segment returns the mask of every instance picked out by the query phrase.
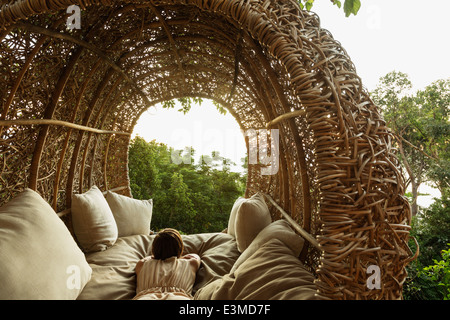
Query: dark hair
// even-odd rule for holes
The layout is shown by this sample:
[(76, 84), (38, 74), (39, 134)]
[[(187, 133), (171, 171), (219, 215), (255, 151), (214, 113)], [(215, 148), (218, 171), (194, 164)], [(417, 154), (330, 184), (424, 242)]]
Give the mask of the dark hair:
[(175, 256), (178, 258), (182, 255), (184, 247), (182, 239), (180, 233), (176, 230), (171, 228), (167, 228), (160, 231), (155, 237), (152, 244), (152, 253), (155, 259), (165, 260), (166, 259)]

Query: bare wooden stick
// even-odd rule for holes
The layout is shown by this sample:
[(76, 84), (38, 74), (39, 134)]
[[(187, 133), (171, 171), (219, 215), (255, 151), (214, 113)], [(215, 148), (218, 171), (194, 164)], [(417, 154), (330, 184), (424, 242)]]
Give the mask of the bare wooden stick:
[(254, 190), (255, 191), (261, 194), (267, 198), (281, 213), (282, 215), (297, 232), (310, 243), (316, 248), (319, 250), (323, 250), (318, 242), (314, 237), (303, 229), (290, 215), (273, 200), (271, 196), (263, 192)]
[(281, 115), (267, 123), (266, 127), (268, 128), (268, 129), (273, 127), (280, 122), (294, 117), (301, 116), (305, 115), (305, 110), (297, 110), (284, 114)]
[(407, 144), (413, 148), (417, 150), (423, 154), (427, 157), (434, 160), (439, 160), (438, 158), (430, 155), (425, 152), (410, 142), (402, 136), (396, 133), (392, 133), (395, 138), (400, 142), (400, 140), (405, 142)]
[(58, 125), (91, 132), (101, 134), (108, 134), (127, 135), (131, 135), (131, 133), (127, 132), (116, 131), (104, 130), (93, 128), (86, 126), (76, 124), (60, 120), (48, 119), (18, 119), (16, 120), (0, 120), (0, 126), (24, 125)]
[(60, 218), (70, 213), (71, 212), (71, 208), (68, 208), (62, 211), (57, 213), (58, 217), (60, 217)]

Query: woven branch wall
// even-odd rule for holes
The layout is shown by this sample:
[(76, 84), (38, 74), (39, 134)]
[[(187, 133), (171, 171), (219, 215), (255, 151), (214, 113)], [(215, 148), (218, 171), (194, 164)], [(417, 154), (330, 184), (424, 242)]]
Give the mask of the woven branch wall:
[[(296, 1), (228, 0), (176, 0), (156, 1), (66, 0), (54, 1), (24, 0), (12, 2), (0, 0), (0, 99), (2, 106), (0, 120), (1, 205), (27, 186), (36, 190), (58, 211), (70, 208), (71, 194), (84, 192), (95, 184), (104, 190), (117, 188), (130, 197), (127, 164), (127, 153), (133, 128), (142, 113), (151, 106), (166, 100), (183, 97), (199, 97), (213, 99), (228, 109), (243, 129), (276, 128), (280, 134), (280, 166), (276, 175), (261, 175), (259, 165), (249, 165), (247, 196), (255, 189), (267, 193), (305, 229), (316, 237), (321, 246), (321, 251), (307, 246), (300, 257), (316, 276), (319, 292), (333, 299), (401, 299), (402, 284), (406, 277), (405, 268), (412, 256), (407, 244), (409, 235), (410, 209), (404, 194), (403, 178), (389, 130), (363, 86), (348, 55), (328, 31), (321, 28), (319, 18), (313, 13), (301, 11)], [(81, 7), (81, 29), (66, 29), (66, 8), (73, 3)], [(381, 271), (381, 290), (367, 289), (367, 267), (377, 265)], [(274, 219), (280, 218), (274, 209)]]

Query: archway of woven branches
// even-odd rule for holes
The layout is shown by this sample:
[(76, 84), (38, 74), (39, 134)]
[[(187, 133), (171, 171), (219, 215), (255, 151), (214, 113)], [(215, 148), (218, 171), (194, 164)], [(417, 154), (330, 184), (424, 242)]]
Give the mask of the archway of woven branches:
[[(0, 15), (0, 95), (2, 99), (1, 128), (1, 205), (27, 186), (37, 191), (59, 212), (70, 208), (71, 194), (83, 192), (95, 185), (131, 196), (127, 168), (127, 152), (133, 128), (142, 113), (155, 104), (175, 98), (198, 97), (213, 99), (228, 109), (243, 130), (272, 128), (280, 130), (279, 169), (275, 175), (261, 175), (261, 165), (249, 165), (247, 196), (257, 190), (268, 194), (320, 243), (320, 250), (306, 245), (301, 258), (316, 276), (319, 292), (332, 298), (399, 298), (406, 275), (405, 267), (412, 257), (408, 245), (410, 210), (404, 192), (403, 178), (391, 141), (389, 130), (363, 86), (348, 55), (328, 31), (320, 28), (319, 18), (314, 14), (300, 10), (296, 1), (240, 1), (226, 0), (192, 1), (171, 0), (159, 1), (18, 1), (11, 3), (2, 0)], [(381, 267), (383, 290), (367, 290), (365, 271), (370, 264)], [(81, 6), (81, 29), (66, 29), (66, 9), (71, 3)], [(276, 209), (271, 207), (274, 218), (280, 218)]]

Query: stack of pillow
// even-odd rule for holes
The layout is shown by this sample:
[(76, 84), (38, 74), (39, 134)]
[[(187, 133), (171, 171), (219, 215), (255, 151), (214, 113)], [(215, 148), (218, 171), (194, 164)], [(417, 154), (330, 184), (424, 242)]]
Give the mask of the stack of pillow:
[[(153, 205), (152, 200), (137, 200), (108, 191), (105, 196), (95, 185), (87, 193), (72, 195), (72, 222), (78, 245), (65, 225), (48, 203), (37, 193), (30, 189), (26, 189), (0, 209), (0, 299), (22, 300), (27, 299), (76, 299), (91, 278), (92, 270), (86, 260), (84, 253), (106, 250), (113, 245), (119, 237), (141, 234), (149, 234)], [(317, 299), (314, 278), (303, 266), (297, 258), (303, 247), (304, 239), (294, 232), (285, 220), (272, 221), (269, 210), (261, 194), (256, 194), (249, 199), (241, 198), (237, 199), (231, 211), (228, 226), (228, 233), (235, 238), (238, 249), (241, 253), (229, 274), (208, 284), (196, 292), (196, 299)]]
[(248, 199), (242, 198), (237, 199), (231, 211), (228, 226), (228, 233), (235, 237), (238, 248), (241, 254), (228, 274), (209, 283), (197, 291), (194, 298), (198, 300), (302, 300), (325, 299), (317, 294), (317, 289), (314, 283), (315, 278), (304, 266), (298, 258), (304, 246), (304, 239), (295, 232), (286, 220), (271, 221), (270, 213), (262, 195), (258, 193)]
[(76, 299), (92, 276), (92, 270), (86, 260), (84, 253), (104, 250), (113, 245), (118, 237), (136, 234), (149, 234), (153, 205), (152, 200), (137, 200), (108, 191), (105, 198), (100, 190), (95, 186), (83, 194), (73, 195), (71, 208), (74, 232), (79, 243), (78, 245), (65, 225), (50, 205), (36, 192), (30, 189), (26, 189), (20, 193), (16, 197), (0, 208), (0, 300), (23, 300), (34, 299), (51, 300)]
[(82, 194), (74, 194), (72, 197), (72, 205), (71, 212), (74, 232), (79, 243), (85, 253), (105, 250), (116, 242), (117, 238), (126, 236), (150, 233), (150, 225), (152, 216), (153, 204), (152, 200), (136, 200), (107, 190), (106, 196), (94, 185), (90, 190)]

